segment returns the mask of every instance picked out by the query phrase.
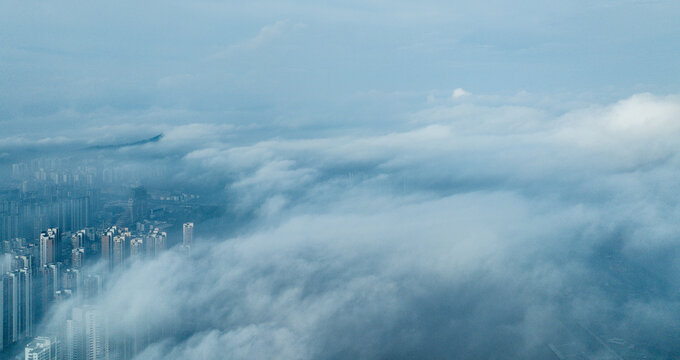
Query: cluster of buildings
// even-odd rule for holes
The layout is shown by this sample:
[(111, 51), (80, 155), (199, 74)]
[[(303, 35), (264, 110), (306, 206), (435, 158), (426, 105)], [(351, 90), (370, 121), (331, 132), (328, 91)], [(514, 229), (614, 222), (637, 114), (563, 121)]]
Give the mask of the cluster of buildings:
[(59, 357), (59, 345), (55, 338), (45, 337), (37, 337), (26, 346), (25, 355), (25, 360), (51, 360)]
[[(25, 359), (85, 360), (108, 359), (130, 359), (145, 347), (151, 336), (149, 329), (136, 329), (135, 333), (125, 338), (109, 339), (106, 315), (96, 307), (96, 299), (102, 294), (103, 284), (108, 274), (130, 262), (158, 256), (168, 248), (166, 232), (147, 223), (140, 223), (134, 231), (125, 227), (113, 226), (97, 231), (93, 228), (86, 228), (73, 232), (63, 233), (57, 228), (49, 228), (39, 234), (37, 241), (29, 242), (19, 238), (1, 242), (0, 274), (0, 355), (10, 353), (29, 341), (25, 348)], [(54, 337), (36, 337), (36, 324), (47, 315), (54, 303), (66, 303), (71, 307), (69, 314), (63, 321), (63, 326)], [(193, 239), (193, 223), (184, 223), (182, 229), (182, 249), (190, 249)], [(103, 265), (97, 268), (103, 273), (89, 273), (87, 264), (97, 262)]]
[[(0, 351), (10, 352), (14, 347), (19, 346), (35, 335), (35, 326), (48, 312), (53, 303), (74, 299), (79, 296), (83, 299), (93, 299), (101, 293), (103, 279), (100, 274), (87, 274), (83, 268), (85, 251), (82, 245), (94, 237), (84, 230), (70, 235), (72, 250), (68, 251), (69, 245), (63, 241), (66, 235), (61, 234), (58, 228), (50, 228), (40, 234), (37, 242), (28, 242), (20, 238), (2, 242), (2, 255), (0, 259), (0, 303), (2, 310), (0, 314), (0, 334)], [(67, 254), (72, 255), (72, 260)]]
[(161, 177), (166, 176), (168, 171), (165, 166), (142, 164), (135, 166), (121, 166), (116, 161), (104, 162), (100, 159), (64, 158), (54, 158), (44, 157), (18, 162), (11, 165), (10, 174), (11, 179), (21, 182), (22, 187), (30, 188), (41, 184), (74, 186), (81, 187), (91, 187), (120, 184), (130, 180), (148, 177)]
[[(190, 250), (193, 240), (193, 223), (183, 223), (184, 219), (204, 219), (219, 213), (221, 207), (199, 202), (199, 196), (178, 191), (159, 190), (149, 193), (139, 184), (142, 179), (151, 182), (164, 178), (165, 168), (146, 164), (120, 166), (116, 163), (73, 158), (65, 159), (41, 158), (12, 164), (10, 169), (0, 168), (0, 234), (0, 359), (13, 359), (20, 351), (24, 359), (93, 360), (98, 359), (123, 360), (132, 358), (163, 330), (146, 328), (132, 329), (129, 336), (111, 335), (107, 315), (97, 308), (98, 299), (110, 274), (134, 262), (157, 257), (173, 244), (179, 243), (182, 250)], [(59, 323), (58, 329), (40, 328), (47, 316), (50, 324)], [(53, 309), (64, 309), (57, 320)]]
[(85, 305), (73, 307), (69, 319), (65, 321), (65, 325), (59, 337), (55, 336), (37, 336), (24, 347), (24, 360), (55, 360), (102, 359), (106, 360), (120, 358), (111, 354), (106, 317), (94, 306)]
[(104, 231), (101, 237), (101, 258), (107, 265), (110, 271), (111, 270), (122, 265), (131, 258), (155, 257), (167, 248), (167, 234), (157, 228), (150, 229), (147, 233), (143, 234), (131, 231), (127, 228), (121, 228), (116, 226), (112, 226)]
[(23, 192), (16, 189), (0, 191), (0, 241), (9, 240), (19, 238), (34, 239), (46, 228), (52, 226), (57, 227), (63, 231), (72, 231), (90, 226), (93, 221), (93, 213), (99, 198), (98, 190), (66, 187), (56, 187), (37, 191)]
[[(0, 177), (0, 241), (9, 240), (17, 238), (34, 239), (47, 227), (57, 227), (63, 232), (74, 231), (109, 221), (111, 216), (116, 217), (123, 215), (125, 224), (133, 224), (146, 218), (150, 212), (158, 212), (167, 201), (154, 200), (163, 204), (152, 207), (149, 203), (152, 198), (143, 187), (133, 185), (140, 179), (149, 178), (163, 178), (165, 171), (164, 167), (143, 165), (122, 167), (114, 162), (109, 164), (91, 160), (77, 159), (41, 158), (12, 164), (8, 175)], [(133, 193), (121, 214), (109, 214), (109, 209), (115, 208), (132, 186)], [(185, 197), (174, 206), (194, 200), (195, 196), (180, 194)]]

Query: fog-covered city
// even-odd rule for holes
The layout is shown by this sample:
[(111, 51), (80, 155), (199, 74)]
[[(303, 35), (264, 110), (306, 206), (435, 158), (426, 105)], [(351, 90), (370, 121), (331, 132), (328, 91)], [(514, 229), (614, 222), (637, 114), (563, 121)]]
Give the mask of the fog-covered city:
[(680, 74), (676, 59), (680, 52), (679, 4), (669, 1), (576, 1), (565, 3), (529, 1), (321, 2), (284, 0), (241, 4), (229, 1), (114, 2), (0, 2), (0, 359), (50, 360), (231, 359), (672, 359), (680, 357), (680, 155)]

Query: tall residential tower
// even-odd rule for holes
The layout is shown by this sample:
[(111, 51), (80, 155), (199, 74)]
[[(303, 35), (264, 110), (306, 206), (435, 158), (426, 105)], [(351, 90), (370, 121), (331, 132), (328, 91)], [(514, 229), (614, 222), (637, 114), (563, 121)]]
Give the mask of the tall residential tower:
[(189, 248), (191, 247), (193, 240), (193, 236), (194, 224), (193, 222), (183, 223), (183, 243), (182, 243), (184, 247)]

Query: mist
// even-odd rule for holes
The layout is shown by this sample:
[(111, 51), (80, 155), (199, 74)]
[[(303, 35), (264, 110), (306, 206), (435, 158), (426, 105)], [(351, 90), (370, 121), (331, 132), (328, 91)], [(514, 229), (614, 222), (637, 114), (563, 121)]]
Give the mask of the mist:
[[(642, 1), (548, 4), (527, 1), (511, 6), (494, 1), (471, 4), (463, 2), (313, 4), (306, 1), (252, 4), (174, 1), (167, 3), (73, 4), (69, 2), (10, 4), (0, 17), (8, 29), (0, 44), (6, 69), (0, 77), (0, 168), (2, 197), (66, 204), (85, 188), (92, 211), (85, 220), (66, 220), (68, 237), (82, 226), (93, 234), (85, 246), (81, 275), (101, 275), (102, 287), (86, 297), (81, 289), (45, 304), (32, 332), (0, 355), (13, 359), (37, 335), (60, 339), (74, 308), (95, 309), (103, 316), (112, 359), (500, 359), (517, 358), (666, 359), (680, 357), (679, 239), (680, 103), (676, 66), (669, 59), (678, 54), (678, 31), (671, 26), (680, 8), (666, 1)], [(162, 247), (111, 266), (100, 248), (101, 236), (112, 227), (130, 229), (132, 239), (154, 230), (168, 233)], [(3, 273), (16, 270), (11, 252), (44, 256), (36, 236), (57, 224), (47, 216), (26, 224), (3, 222)], [(182, 233), (182, 223), (196, 224), (189, 247)], [(152, 203), (138, 215), (136, 200)]]

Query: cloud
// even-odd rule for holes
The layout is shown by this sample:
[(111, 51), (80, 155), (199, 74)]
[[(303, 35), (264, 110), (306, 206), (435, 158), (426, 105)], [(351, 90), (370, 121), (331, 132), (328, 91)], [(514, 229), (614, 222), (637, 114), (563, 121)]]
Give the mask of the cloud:
[(453, 92), (451, 96), (454, 100), (455, 99), (469, 95), (470, 95), (470, 93), (461, 88), (456, 88)]
[[(152, 341), (138, 359), (183, 359), (220, 354), (234, 358), (258, 358), (270, 353), (281, 359), (320, 358), (545, 358), (551, 355), (549, 346), (593, 356), (634, 351), (637, 356), (672, 357), (680, 351), (675, 341), (678, 302), (673, 275), (679, 266), (672, 254), (679, 252), (675, 181), (678, 176), (679, 98), (640, 94), (609, 104), (591, 104), (559, 114), (537, 105), (468, 103), (437, 104), (404, 117), (403, 122), (381, 132), (368, 126), (362, 131), (342, 128), (301, 138), (273, 132), (252, 134), (248, 128), (194, 123), (170, 127), (161, 142), (143, 147), (121, 161), (134, 162), (136, 157), (173, 158), (174, 178), (229, 204), (229, 215), (242, 220), (226, 239), (226, 228), (200, 238), (191, 255), (171, 251), (158, 259), (132, 265), (114, 275), (98, 305), (111, 315), (111, 331), (122, 339), (142, 322), (152, 329)], [(607, 345), (589, 347), (591, 331)]]
[(252, 52), (275, 42), (293, 31), (297, 31), (305, 28), (307, 25), (300, 23), (292, 23), (287, 20), (279, 20), (272, 24), (267, 25), (261, 28), (257, 35), (232, 45), (224, 50), (212, 55), (210, 59), (222, 59), (241, 54)]

